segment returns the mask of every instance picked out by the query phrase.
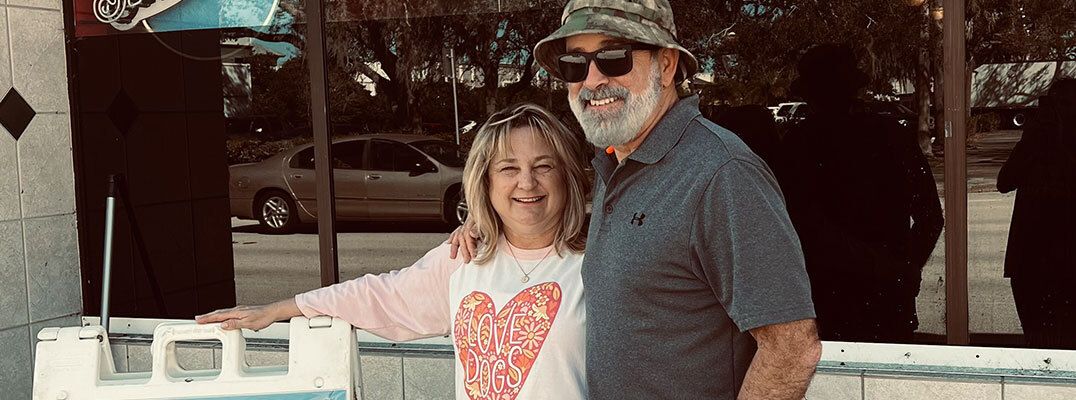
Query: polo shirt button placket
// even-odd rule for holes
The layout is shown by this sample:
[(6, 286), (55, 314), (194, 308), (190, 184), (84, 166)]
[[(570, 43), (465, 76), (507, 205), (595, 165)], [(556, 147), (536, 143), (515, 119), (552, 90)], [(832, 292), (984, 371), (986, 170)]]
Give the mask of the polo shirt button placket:
[(613, 211), (613, 206), (610, 204), (606, 204), (604, 207), (604, 211), (607, 215), (612, 213)]

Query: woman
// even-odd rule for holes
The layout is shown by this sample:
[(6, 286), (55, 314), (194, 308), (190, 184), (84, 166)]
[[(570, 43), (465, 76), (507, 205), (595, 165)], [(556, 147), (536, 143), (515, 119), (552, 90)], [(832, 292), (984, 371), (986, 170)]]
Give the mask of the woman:
[(553, 115), (533, 104), (523, 104), (492, 115), (478, 132), (465, 167), (463, 184), (472, 219), (486, 244), (469, 264), (449, 257), (449, 244), (438, 246), (408, 268), (375, 276), (369, 275), (267, 305), (220, 310), (195, 318), (200, 323), (221, 322), (224, 329), (259, 329), (294, 316), (330, 315), (341, 318), (357, 327), (390, 340), (401, 341), (451, 334), (458, 360), (455, 370), (456, 399), (491, 399), (584, 398), (586, 393), (584, 369), (584, 303), (580, 270), (586, 238), (584, 198), (588, 187), (577, 140)]
[(1004, 276), (1009, 278), (1018, 314), (1027, 344), (1037, 348), (1076, 349), (1076, 296), (1071, 287), (1076, 275), (1076, 231), (1072, 228), (1076, 222), (1076, 80), (1067, 78), (1056, 81), (1039, 101), (1039, 107), (1008, 159), (999, 172), (997, 186), (1000, 193), (1017, 192), (1012, 217), (1005, 258)]

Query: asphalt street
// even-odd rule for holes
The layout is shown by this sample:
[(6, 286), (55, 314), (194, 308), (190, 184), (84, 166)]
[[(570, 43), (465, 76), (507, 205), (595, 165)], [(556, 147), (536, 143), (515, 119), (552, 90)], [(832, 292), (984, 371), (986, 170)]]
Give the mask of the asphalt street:
[[(233, 256), (235, 267), (236, 292), (238, 304), (260, 304), (273, 301), (321, 286), (317, 235), (312, 228), (305, 232), (286, 235), (262, 235), (255, 221), (243, 221), (233, 218)], [(449, 230), (444, 224), (406, 223), (378, 223), (374, 224), (344, 224), (338, 228), (338, 252), (341, 280), (351, 279), (369, 273), (381, 273), (409, 266), (430, 250), (447, 239)]]

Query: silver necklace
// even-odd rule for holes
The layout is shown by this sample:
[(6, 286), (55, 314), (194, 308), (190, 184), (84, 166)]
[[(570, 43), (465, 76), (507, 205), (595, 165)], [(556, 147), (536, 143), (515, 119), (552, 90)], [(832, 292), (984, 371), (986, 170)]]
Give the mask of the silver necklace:
[(512, 249), (512, 245), (508, 244), (509, 251), (515, 262), (517, 266), (523, 274), (523, 277), (521, 277), (521, 283), (525, 283), (529, 282), (530, 274), (534, 272), (539, 265), (546, 259), (553, 249), (552, 245), (547, 252), (538, 263), (536, 263), (534, 267), (532, 267), (530, 271), (525, 271), (519, 262)]

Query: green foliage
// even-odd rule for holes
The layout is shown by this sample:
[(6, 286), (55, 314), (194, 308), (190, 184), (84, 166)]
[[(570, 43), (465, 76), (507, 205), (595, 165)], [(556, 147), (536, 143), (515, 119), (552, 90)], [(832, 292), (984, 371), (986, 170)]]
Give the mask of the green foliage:
[(259, 162), (272, 156), (282, 151), (298, 145), (311, 142), (311, 138), (298, 138), (267, 141), (259, 139), (245, 138), (228, 138), (226, 142), (226, 153), (228, 165)]
[[(550, 82), (529, 55), (533, 45), (558, 26), (564, 0), (531, 0), (520, 2), (425, 0), (343, 0), (329, 3), (331, 22), (327, 29), (331, 121), (348, 133), (403, 132), (451, 135), (454, 119), (448, 48), (455, 51), (459, 81), (456, 86), (460, 120), (484, 121), (490, 113), (518, 101), (533, 101), (552, 108), (570, 124), (576, 125), (568, 110), (562, 85)], [(906, 0), (838, 0), (816, 1), (786, 0), (671, 0), (681, 42), (697, 55), (714, 82), (696, 87), (706, 104), (773, 104), (793, 98), (788, 89), (796, 76), (796, 62), (807, 49), (820, 43), (844, 43), (854, 48), (870, 78), (868, 89), (874, 95), (894, 95), (893, 82), (918, 81), (918, 91), (940, 90), (940, 22), (929, 19), (931, 6), (940, 6), (940, 0), (927, 0), (915, 7)], [(968, 54), (973, 63), (1049, 59), (1076, 59), (1076, 7), (1073, 0), (968, 0)], [(253, 114), (281, 115), (296, 126), (309, 126), (309, 73), (304, 58), (295, 58), (277, 68), (275, 56), (252, 57)], [(303, 47), (304, 38), (296, 34), (285, 39)], [(940, 94), (930, 93), (936, 109), (942, 107)]]

